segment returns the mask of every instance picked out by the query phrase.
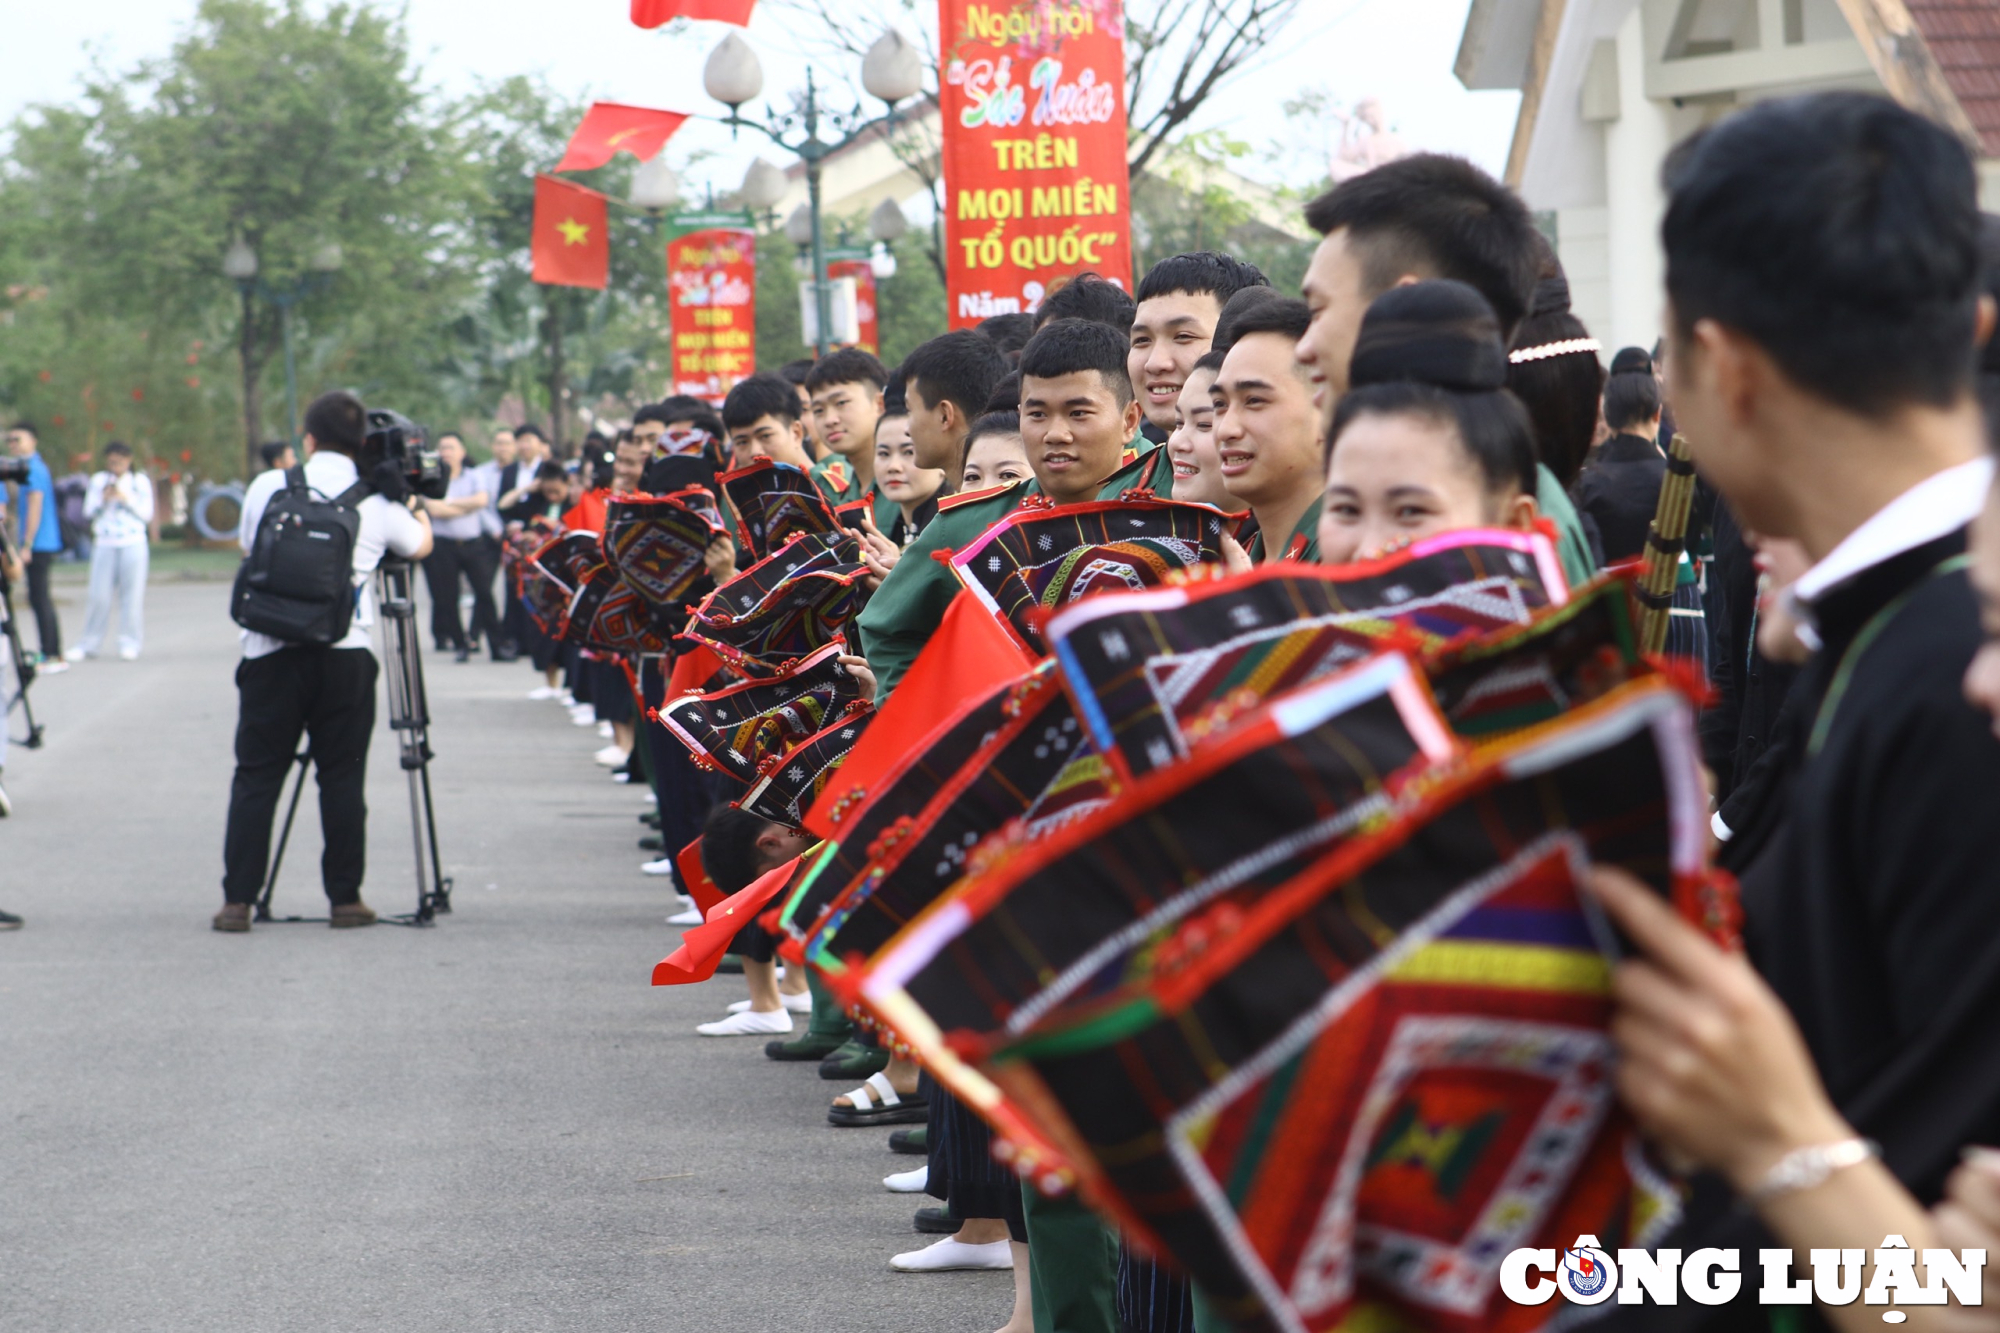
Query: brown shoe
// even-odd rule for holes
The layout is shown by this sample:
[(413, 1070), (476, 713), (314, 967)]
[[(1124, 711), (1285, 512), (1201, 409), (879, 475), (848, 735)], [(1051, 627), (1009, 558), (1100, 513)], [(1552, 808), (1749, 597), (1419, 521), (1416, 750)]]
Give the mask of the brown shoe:
[(353, 903), (331, 905), (330, 924), (335, 929), (364, 927), (375, 924), (378, 918), (376, 913), (364, 903), (358, 901)]
[(215, 931), (233, 933), (248, 932), (251, 928), (251, 905), (240, 903), (226, 903), (212, 919), (212, 927)]

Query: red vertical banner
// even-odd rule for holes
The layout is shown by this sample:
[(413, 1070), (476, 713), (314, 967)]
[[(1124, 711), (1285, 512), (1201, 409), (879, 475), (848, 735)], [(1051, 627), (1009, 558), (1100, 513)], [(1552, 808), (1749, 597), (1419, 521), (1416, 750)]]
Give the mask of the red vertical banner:
[(1090, 270), (1131, 289), (1131, 243), (1122, 0), (939, 0), (948, 301), (951, 327), (966, 327), (994, 314), (1033, 311), (1054, 281)]
[(841, 260), (828, 264), (829, 279), (852, 278), (856, 282), (859, 335), (858, 347), (879, 356), (880, 351), (879, 319), (876, 280), (871, 262), (867, 260)]
[(676, 234), (667, 245), (667, 261), (674, 393), (691, 395), (719, 405), (731, 387), (755, 372), (755, 323), (756, 243), (753, 231), (737, 226), (706, 226)]

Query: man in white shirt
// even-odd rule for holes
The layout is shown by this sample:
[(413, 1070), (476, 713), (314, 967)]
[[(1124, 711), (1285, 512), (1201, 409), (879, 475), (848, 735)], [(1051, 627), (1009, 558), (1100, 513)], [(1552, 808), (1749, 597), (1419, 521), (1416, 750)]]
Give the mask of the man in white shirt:
[[(371, 925), (377, 917), (359, 898), (365, 866), (365, 782), (367, 753), (375, 719), (375, 685), (379, 669), (369, 641), (376, 614), (372, 576), (385, 553), (420, 560), (433, 546), (428, 516), (409, 505), (394, 467), (371, 459), (370, 494), (356, 505), (360, 523), (353, 554), (354, 613), (347, 635), (330, 645), (288, 643), (247, 629), (242, 631), (243, 659), (238, 667), (239, 721), (235, 744), (237, 761), (225, 838), (225, 905), (212, 921), (216, 931), (245, 932), (266, 873), (272, 819), (302, 734), (308, 737), (317, 775), (324, 840), (322, 876), (335, 928)], [(365, 408), (353, 395), (337, 391), (317, 398), (306, 412), (304, 478), (311, 491), (330, 500), (356, 485), (366, 428)], [(249, 553), (268, 504), (286, 483), (286, 473), (271, 470), (254, 479), (244, 497), (240, 544)]]
[(91, 568), (86, 623), (81, 640), (65, 654), (71, 661), (97, 657), (106, 635), (114, 596), (119, 608), (119, 657), (127, 661), (138, 658), (143, 640), (143, 598), (148, 575), (150, 526), (156, 505), (150, 479), (133, 469), (133, 451), (122, 442), (114, 441), (104, 446), (104, 468), (89, 479), (84, 511), (92, 532)]

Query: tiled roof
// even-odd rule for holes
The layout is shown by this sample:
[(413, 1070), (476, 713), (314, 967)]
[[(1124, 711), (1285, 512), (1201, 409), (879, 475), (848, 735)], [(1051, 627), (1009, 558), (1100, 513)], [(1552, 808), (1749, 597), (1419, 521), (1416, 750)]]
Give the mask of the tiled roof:
[(1980, 135), (1986, 156), (2000, 156), (2000, 0), (1906, 0), (1907, 7), (1952, 91)]

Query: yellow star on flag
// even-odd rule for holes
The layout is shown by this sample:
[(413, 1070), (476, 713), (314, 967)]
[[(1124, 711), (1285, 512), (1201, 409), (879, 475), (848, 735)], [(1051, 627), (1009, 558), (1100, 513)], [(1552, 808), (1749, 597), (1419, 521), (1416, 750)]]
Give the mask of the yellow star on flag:
[(558, 223), (558, 230), (562, 233), (566, 245), (584, 245), (589, 239), (589, 227), (571, 218)]

